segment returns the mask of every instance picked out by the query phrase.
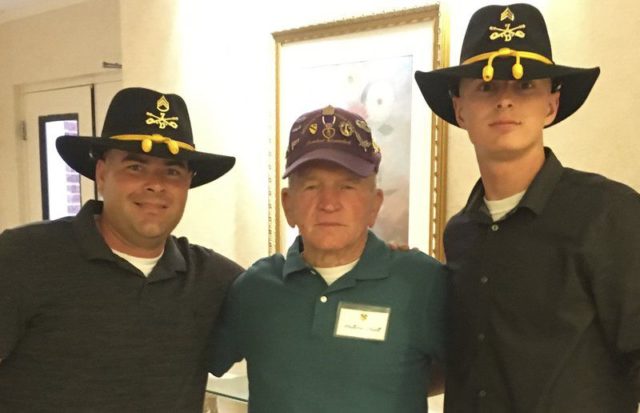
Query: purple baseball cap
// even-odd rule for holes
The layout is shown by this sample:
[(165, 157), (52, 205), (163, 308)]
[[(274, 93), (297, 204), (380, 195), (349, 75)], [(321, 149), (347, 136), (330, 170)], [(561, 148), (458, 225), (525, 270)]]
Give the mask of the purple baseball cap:
[(377, 172), (381, 161), (380, 147), (373, 141), (370, 128), (362, 117), (349, 111), (331, 106), (327, 106), (304, 114), (297, 118), (291, 129), (286, 155), (286, 168), (282, 178), (287, 178), (291, 173), (303, 165), (311, 161), (321, 160), (335, 163), (362, 177), (366, 177)]

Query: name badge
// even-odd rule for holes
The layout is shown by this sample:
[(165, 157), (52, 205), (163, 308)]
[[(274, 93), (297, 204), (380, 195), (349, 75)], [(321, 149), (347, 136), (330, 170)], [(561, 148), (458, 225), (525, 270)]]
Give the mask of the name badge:
[(338, 337), (354, 338), (377, 341), (385, 341), (391, 308), (356, 304), (341, 301), (338, 306), (334, 335)]

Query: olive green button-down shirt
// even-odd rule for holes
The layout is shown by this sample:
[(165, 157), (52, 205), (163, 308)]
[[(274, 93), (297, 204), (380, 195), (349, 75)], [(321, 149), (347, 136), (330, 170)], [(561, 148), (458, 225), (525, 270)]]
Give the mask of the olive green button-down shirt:
[(452, 317), (445, 401), (447, 413), (464, 412), (516, 413), (525, 412), (636, 413), (640, 392), (640, 195), (629, 187), (597, 175), (564, 168), (548, 148), (546, 161), (517, 207), (503, 219), (493, 223), (483, 201), (484, 192), (481, 182), (476, 185), (465, 208), (448, 222), (445, 234), (445, 250), (452, 275)]

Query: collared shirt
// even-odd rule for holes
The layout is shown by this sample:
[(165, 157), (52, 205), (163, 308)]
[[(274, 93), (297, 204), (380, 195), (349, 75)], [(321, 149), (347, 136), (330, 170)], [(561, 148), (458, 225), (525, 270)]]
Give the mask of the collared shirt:
[[(392, 251), (370, 232), (364, 252), (354, 268), (329, 286), (302, 258), (300, 237), (289, 250), (286, 259), (279, 254), (258, 261), (234, 282), (223, 311), (223, 325), (219, 328), (212, 354), (211, 371), (220, 376), (236, 361), (246, 357), (249, 379), (249, 412), (254, 413), (387, 413), (391, 412), (422, 413), (426, 411), (426, 391), (431, 361), (440, 357), (443, 350), (444, 299), (446, 295), (446, 272), (437, 261), (418, 251)], [(376, 316), (387, 310), (386, 338), (376, 340), (339, 336), (336, 328), (339, 324), (341, 303), (363, 309), (361, 317)]]
[(452, 331), (448, 365), (445, 402), (447, 413), (489, 412), (494, 413), (544, 412), (548, 413), (589, 412), (635, 413), (640, 395), (640, 195), (629, 187), (597, 175), (564, 168), (550, 150), (546, 148), (546, 161), (517, 207), (500, 221), (493, 222), (484, 204), (482, 182), (476, 185), (465, 208), (450, 220), (445, 232), (445, 250), (452, 275), (451, 323)]
[(185, 412), (201, 412), (207, 375), (203, 352), (213, 324), (231, 281), (242, 269), (235, 263), (210, 250), (190, 244), (186, 238), (169, 237), (162, 257), (147, 278), (127, 261), (113, 254), (97, 230), (93, 215), (101, 213), (102, 203), (90, 200), (76, 216), (6, 231), (0, 235), (0, 373), (0, 412), (140, 412), (144, 411)]

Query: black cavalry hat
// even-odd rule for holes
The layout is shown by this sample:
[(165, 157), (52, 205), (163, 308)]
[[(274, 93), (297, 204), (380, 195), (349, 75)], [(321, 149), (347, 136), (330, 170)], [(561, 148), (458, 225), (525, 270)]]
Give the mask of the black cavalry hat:
[(480, 9), (474, 13), (470, 20), (463, 42), (460, 59), (460, 65), (427, 72), (416, 71), (415, 79), (427, 103), (436, 114), (448, 122), (457, 126), (451, 97), (451, 93), (456, 93), (460, 78), (470, 78), (483, 79), (488, 82), (493, 79), (504, 80), (552, 78), (554, 84), (561, 89), (558, 112), (555, 119), (549, 126), (558, 123), (572, 114), (583, 104), (590, 92), (600, 72), (598, 67), (585, 69), (558, 65), (553, 61), (550, 40), (544, 19), (539, 10), (528, 4), (515, 4), (507, 6), (491, 5)]
[(125, 88), (114, 96), (108, 108), (101, 137), (71, 136), (62, 136), (56, 139), (57, 150), (67, 164), (82, 175), (95, 180), (95, 169), (96, 161), (100, 154), (109, 149), (117, 149), (164, 158), (186, 161), (194, 174), (191, 184), (191, 188), (213, 181), (228, 172), (235, 163), (235, 157), (200, 152), (196, 151), (189, 117), (185, 102), (180, 96), (173, 94), (165, 94), (145, 88)]

